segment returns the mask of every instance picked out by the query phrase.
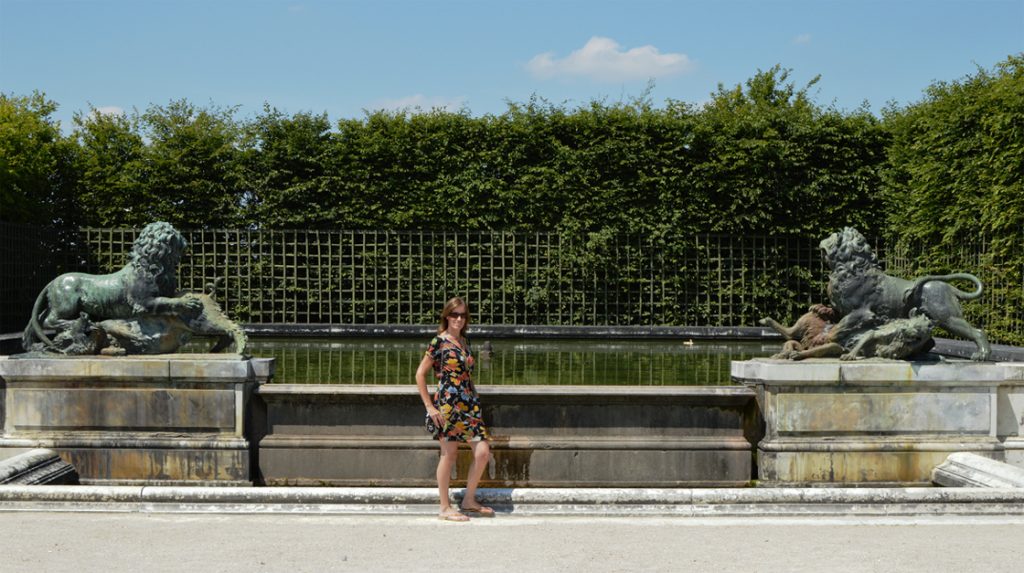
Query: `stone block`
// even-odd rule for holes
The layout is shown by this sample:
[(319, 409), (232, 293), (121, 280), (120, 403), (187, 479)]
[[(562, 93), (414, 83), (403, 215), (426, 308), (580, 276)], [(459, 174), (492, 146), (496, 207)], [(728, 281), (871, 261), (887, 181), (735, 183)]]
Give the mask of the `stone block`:
[(234, 433), (236, 412), (233, 388), (219, 389), (180, 388), (169, 384), (160, 386), (146, 385), (134, 385), (126, 387), (85, 386), (38, 388), (9, 387), (7, 399), (9, 403), (5, 423), (6, 437), (14, 437), (80, 430), (115, 432), (219, 432)]
[(1016, 384), (999, 386), (997, 394), (997, 423), (996, 434), (1001, 437), (1013, 437), (1024, 436), (1024, 384)]
[(937, 451), (923, 448), (914, 448), (915, 444), (904, 443), (902, 450), (896, 447), (887, 447), (826, 450), (808, 448), (803, 450), (795, 448), (779, 451), (761, 451), (758, 457), (758, 471), (761, 486), (809, 486), (826, 484), (851, 486), (862, 485), (907, 486), (929, 484), (932, 469), (946, 459), (953, 445)]
[(935, 392), (924, 390), (917, 392), (900, 392), (882, 388), (872, 392), (861, 391), (849, 392), (779, 393), (774, 401), (776, 425), (779, 436), (806, 433), (826, 433), (837, 436), (848, 434), (903, 434), (960, 433), (988, 435), (990, 429), (992, 400), (987, 392), (968, 391)]
[(238, 355), (225, 355), (225, 358), (217, 360), (210, 359), (168, 360), (169, 372), (169, 377), (174, 380), (181, 380), (209, 382), (229, 382), (249, 379), (252, 374), (250, 363)]
[(124, 358), (94, 357), (96, 358), (30, 358), (9, 359), (0, 363), (0, 377), (10, 382), (24, 381), (28, 382), (63, 381), (79, 379), (89, 379), (95, 381), (110, 381), (167, 378), (169, 371), (169, 360), (149, 357), (128, 359)]
[(46, 449), (34, 449), (27, 452), (0, 461), (0, 484), (9, 485), (73, 485), (79, 482), (78, 475), (74, 467), (62, 459), (56, 452)]
[(986, 457), (966, 452), (959, 452), (950, 455), (943, 463), (934, 468), (932, 475), (932, 481), (937, 484), (948, 487), (983, 487), (1006, 488), (1024, 488), (1024, 469)]
[(79, 470), (83, 484), (138, 484), (252, 485), (249, 449), (245, 443), (238, 443), (234, 449), (204, 447), (198, 444), (192, 448), (186, 443), (170, 449), (149, 447), (143, 442), (127, 447), (94, 448), (65, 446), (61, 453)]

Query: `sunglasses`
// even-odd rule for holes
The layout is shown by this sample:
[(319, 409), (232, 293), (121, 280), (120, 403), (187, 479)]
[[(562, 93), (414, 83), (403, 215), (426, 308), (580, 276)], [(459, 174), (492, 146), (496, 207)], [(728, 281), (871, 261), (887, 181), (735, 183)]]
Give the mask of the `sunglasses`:
[(464, 312), (453, 312), (448, 315), (448, 318), (456, 319), (458, 318), (467, 319), (468, 317), (468, 313)]

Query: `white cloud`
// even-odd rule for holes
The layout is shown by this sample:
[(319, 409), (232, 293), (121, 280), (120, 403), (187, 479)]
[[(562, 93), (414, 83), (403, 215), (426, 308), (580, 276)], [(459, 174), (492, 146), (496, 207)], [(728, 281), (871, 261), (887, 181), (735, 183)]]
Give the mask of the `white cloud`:
[(805, 44), (809, 44), (812, 38), (811, 34), (807, 33), (802, 33), (793, 38), (792, 43), (800, 45)]
[(378, 111), (380, 109), (397, 111), (421, 109), (422, 110), (443, 109), (447, 111), (454, 112), (460, 110), (464, 105), (466, 101), (466, 97), (458, 97), (452, 98), (437, 96), (426, 96), (422, 94), (416, 94), (411, 96), (395, 99), (386, 99), (377, 101), (370, 108)]
[(536, 77), (547, 78), (558, 76), (577, 76), (611, 82), (662, 77), (693, 71), (697, 65), (686, 55), (681, 53), (661, 53), (656, 47), (649, 45), (625, 50), (616, 42), (609, 38), (593, 36), (583, 47), (560, 59), (550, 52), (540, 54), (531, 59), (526, 65), (527, 70)]
[(123, 108), (116, 106), (102, 106), (94, 108), (93, 112), (98, 115), (116, 116), (125, 114)]

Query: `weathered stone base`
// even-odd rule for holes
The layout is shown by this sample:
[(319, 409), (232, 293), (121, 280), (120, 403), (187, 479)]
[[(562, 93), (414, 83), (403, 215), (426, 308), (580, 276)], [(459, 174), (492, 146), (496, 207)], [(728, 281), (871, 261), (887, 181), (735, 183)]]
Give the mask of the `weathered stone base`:
[[(561, 486), (630, 487), (747, 486), (753, 478), (753, 445), (760, 436), (761, 425), (751, 391), (741, 388), (492, 387), (481, 390), (485, 419), (492, 430), (492, 458), (482, 480), (484, 487), (557, 487)], [(264, 385), (257, 390), (265, 409), (267, 435), (259, 441), (259, 462), (262, 481), (269, 485), (321, 485), (434, 486), (439, 452), (438, 444), (422, 429), (423, 411), (415, 387)], [(453, 474), (455, 486), (464, 484), (472, 460), (469, 447), (462, 447)]]
[(836, 360), (812, 360), (796, 362), (759, 359), (733, 363), (732, 378), (755, 387), (766, 424), (765, 436), (758, 446), (759, 481), (764, 485), (923, 485), (931, 483), (931, 470), (954, 452), (970, 452), (1013, 463), (1024, 459), (1021, 436), (1024, 413), (1022, 365), (1014, 363), (977, 363), (961, 360), (919, 363), (881, 360), (843, 362)]
[(252, 485), (252, 446), (246, 436), (250, 393), (258, 381), (269, 379), (272, 365), (266, 361), (246, 359), (236, 355), (171, 355), (111, 358), (0, 358), (3, 435), (0, 439), (0, 449), (50, 448), (78, 470), (82, 484), (157, 484)]
[[(973, 443), (968, 441), (953, 443), (916, 442), (912, 440), (841, 440), (825, 445), (803, 441), (791, 440), (759, 447), (759, 486), (809, 486), (825, 484), (905, 486), (930, 484), (931, 471), (953, 452), (968, 451), (991, 455), (995, 452), (993, 445), (985, 441)], [(765, 449), (774, 447), (777, 451)]]

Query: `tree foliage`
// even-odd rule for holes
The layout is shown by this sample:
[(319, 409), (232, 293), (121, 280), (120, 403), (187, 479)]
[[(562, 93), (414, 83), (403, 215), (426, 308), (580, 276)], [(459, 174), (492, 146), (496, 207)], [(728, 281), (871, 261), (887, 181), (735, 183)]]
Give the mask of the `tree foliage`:
[(79, 149), (77, 167), (79, 178), (78, 199), (89, 224), (99, 226), (135, 226), (148, 224), (151, 206), (156, 200), (148, 194), (149, 188), (144, 179), (146, 146), (140, 132), (138, 117), (119, 114), (103, 114), (92, 108), (88, 114), (75, 114), (75, 134)]
[(810, 92), (818, 79), (798, 87), (781, 66), (758, 72), (741, 86), (720, 86), (702, 106), (669, 100), (662, 108), (652, 106), (646, 95), (624, 102), (595, 101), (573, 108), (536, 98), (510, 104), (504, 113), (472, 118), (467, 111), (379, 111), (332, 124), (325, 113), (285, 113), (268, 105), (255, 117), (237, 120), (234, 108), (200, 107), (181, 99), (125, 115), (79, 114), (72, 137), (64, 139), (51, 117), (56, 105), (40, 95), (0, 98), (0, 167), (5, 220), (27, 220), (53, 214), (58, 201), (74, 205), (90, 225), (137, 226), (159, 218), (187, 227), (331, 228), (557, 230), (570, 236), (637, 231), (663, 237), (709, 232), (819, 235), (849, 223), (875, 235), (886, 225), (919, 236), (958, 236), (981, 228), (996, 236), (1020, 225), (1024, 203), (1021, 187), (1024, 123), (1021, 56), (962, 81), (932, 85), (922, 103), (886, 110), (882, 121), (865, 110), (843, 111), (816, 104)]
[(0, 93), (0, 218), (11, 221), (47, 225), (55, 223), (75, 223), (75, 174), (73, 168), (75, 146), (62, 136), (59, 124), (52, 116), (58, 104), (45, 98), (43, 94), (37, 92), (29, 96), (14, 96)]
[(936, 83), (929, 87), (923, 101), (903, 108), (892, 107), (886, 110), (886, 125), (892, 135), (885, 178), (884, 198), (888, 214), (888, 226), (893, 234), (930, 241), (937, 244), (950, 244), (984, 235), (996, 239), (1019, 236), (1024, 230), (1024, 55), (1015, 55), (1002, 62), (992, 72), (982, 69), (959, 81)]
[(1024, 53), (1008, 57), (991, 71), (980, 69), (974, 74), (953, 82), (937, 82), (928, 88), (922, 101), (905, 107), (891, 107), (885, 111), (885, 125), (891, 134), (884, 177), (883, 197), (886, 207), (889, 242), (911, 254), (909, 263), (921, 274), (969, 270), (985, 277), (986, 299), (998, 302), (975, 321), (997, 340), (1019, 344), (1024, 343), (1018, 310), (1024, 307), (1024, 292), (1021, 288), (1024, 265)]
[(879, 205), (875, 193), (879, 185), (885, 138), (877, 120), (863, 109), (847, 114), (814, 105), (807, 92), (818, 81), (817, 77), (800, 90), (788, 81), (788, 72), (777, 66), (766, 72), (760, 72), (746, 82), (746, 87), (721, 88), (700, 113), (693, 149), (696, 161), (689, 183), (705, 203), (704, 210), (719, 214), (714, 231), (745, 232), (750, 229), (774, 233), (817, 234), (850, 223), (870, 233), (877, 231)]

